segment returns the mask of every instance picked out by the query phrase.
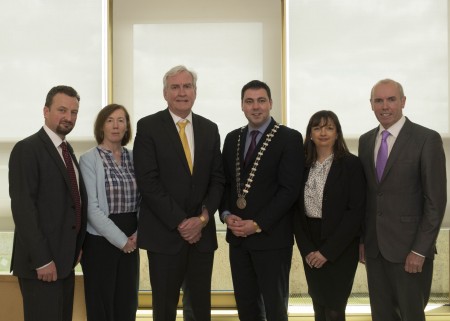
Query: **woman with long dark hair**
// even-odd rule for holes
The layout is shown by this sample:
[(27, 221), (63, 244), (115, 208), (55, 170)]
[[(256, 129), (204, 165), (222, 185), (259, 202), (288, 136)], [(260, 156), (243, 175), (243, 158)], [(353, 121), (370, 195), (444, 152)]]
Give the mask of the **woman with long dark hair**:
[(339, 120), (335, 113), (323, 110), (316, 113), (312, 116), (307, 127), (304, 145), (305, 156), (304, 191), (301, 195), (299, 202), (299, 213), (296, 217), (295, 224), (295, 236), (303, 261), (308, 287), (308, 291), (312, 299), (314, 308), (316, 321), (345, 321), (345, 310), (352, 287), (359, 257), (359, 242), (362, 222), (365, 206), (365, 179), (363, 169), (358, 157), (350, 153), (345, 142)]

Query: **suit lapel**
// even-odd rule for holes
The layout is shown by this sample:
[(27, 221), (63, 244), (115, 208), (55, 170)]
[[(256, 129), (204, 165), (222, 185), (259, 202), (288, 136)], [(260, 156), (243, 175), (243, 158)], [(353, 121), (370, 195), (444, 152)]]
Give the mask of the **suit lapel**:
[(243, 131), (239, 131), (240, 138), (239, 155), (241, 171), (242, 174), (245, 170), (244, 159), (246, 141), (248, 130), (248, 126), (246, 126)]
[[(188, 173), (190, 174), (189, 166), (183, 148), (177, 128), (177, 127), (174, 123), (173, 119), (168, 109), (166, 109), (164, 113), (162, 113), (162, 125), (165, 130), (171, 146), (173, 146), (175, 152)], [(194, 131), (194, 137), (196, 136)]]
[(80, 171), (78, 162), (77, 161), (76, 157), (74, 153), (74, 151), (71, 145), (67, 142), (68, 150), (71, 157), (78, 171)]
[[(206, 131), (203, 127), (203, 124), (199, 119), (196, 114), (192, 113), (192, 122), (194, 137), (194, 150), (193, 167), (193, 171), (192, 175), (196, 174), (195, 168), (196, 168), (195, 164), (196, 160), (199, 160), (201, 156), (202, 152), (202, 146), (205, 146), (204, 142), (206, 138)], [(186, 166), (187, 164), (187, 159), (186, 161)]]
[[(370, 165), (366, 167), (370, 169), (370, 176), (374, 181), (378, 183), (375, 164), (375, 146), (376, 138), (380, 127), (376, 127), (378, 128), (373, 129), (368, 136), (367, 147), (367, 151), (366, 153), (370, 156), (366, 158)], [(363, 159), (365, 158), (360, 158)]]
[[(266, 136), (270, 133), (272, 129), (275, 125), (275, 121), (272, 119), (269, 125), (266, 129), (264, 133), (262, 133), (262, 135), (255, 148), (255, 151), (250, 159), (248, 164), (246, 164), (245, 168), (248, 172), (251, 168), (253, 163), (257, 156), (260, 149), (260, 148), (266, 139)], [(242, 143), (241, 146), (242, 153), (241, 154), (241, 163), (243, 163), (243, 156), (245, 148), (245, 141), (247, 136), (248, 126), (247, 126), (245, 131), (244, 129), (244, 136), (243, 145)], [(270, 147), (270, 143), (268, 147), (269, 149)], [(242, 141), (242, 136), (241, 138), (241, 143)], [(244, 146), (243, 148), (242, 145)]]
[(50, 138), (47, 134), (43, 128), (39, 131), (39, 136), (42, 140), (47, 151), (51, 157), (55, 162), (58, 168), (63, 176), (69, 191), (71, 187), (67, 169), (63, 160), (57, 149)]
[(330, 170), (327, 177), (324, 188), (324, 194), (326, 193), (331, 186), (333, 186), (340, 176), (340, 173), (342, 169), (341, 163), (342, 164), (341, 160), (335, 160), (337, 161), (333, 161), (331, 165)]

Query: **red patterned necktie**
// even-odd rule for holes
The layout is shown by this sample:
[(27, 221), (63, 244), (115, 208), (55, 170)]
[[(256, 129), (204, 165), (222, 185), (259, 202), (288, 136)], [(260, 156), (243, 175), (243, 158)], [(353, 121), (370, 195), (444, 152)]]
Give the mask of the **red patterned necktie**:
[(63, 141), (61, 144), (63, 158), (66, 165), (67, 170), (70, 182), (71, 193), (75, 204), (76, 216), (76, 232), (78, 233), (80, 229), (81, 225), (81, 202), (79, 190), (75, 172), (73, 164), (72, 159), (68, 150), (67, 144)]

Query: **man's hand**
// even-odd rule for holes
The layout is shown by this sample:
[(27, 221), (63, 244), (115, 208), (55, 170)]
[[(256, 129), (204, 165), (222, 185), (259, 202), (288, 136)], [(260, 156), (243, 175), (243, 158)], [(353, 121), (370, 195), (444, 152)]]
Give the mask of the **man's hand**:
[(308, 265), (312, 268), (321, 268), (327, 261), (327, 260), (319, 251), (315, 251), (308, 254), (305, 259)]
[(234, 235), (238, 237), (246, 237), (255, 233), (256, 233), (257, 227), (254, 222), (253, 220), (243, 220), (239, 217), (233, 214), (231, 214), (226, 217), (226, 221), (225, 222)]
[(405, 263), (405, 271), (409, 273), (418, 273), (422, 272), (422, 268), (425, 260), (425, 257), (423, 257), (415, 253), (411, 252), (410, 252), (407, 257)]
[(199, 241), (201, 237), (201, 231), (203, 227), (203, 223), (200, 219), (199, 217), (190, 217), (192, 218), (185, 219), (179, 224), (178, 229), (178, 230), (180, 234), (183, 238), (185, 240), (191, 244), (193, 244)]
[(38, 279), (43, 281), (46, 282), (53, 282), (57, 280), (57, 271), (55, 263), (52, 261), (51, 263), (44, 267), (40, 268), (36, 270)]
[(305, 262), (307, 263), (310, 268), (312, 268), (311, 261), (312, 257), (314, 256), (314, 252), (310, 252), (305, 258)]

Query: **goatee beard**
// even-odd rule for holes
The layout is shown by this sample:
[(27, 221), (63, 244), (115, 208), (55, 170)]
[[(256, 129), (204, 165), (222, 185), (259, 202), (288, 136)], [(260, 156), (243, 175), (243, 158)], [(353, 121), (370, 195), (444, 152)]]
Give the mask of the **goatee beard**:
[(66, 136), (67, 135), (72, 131), (73, 127), (73, 126), (69, 128), (61, 126), (58, 126), (56, 129), (56, 133), (62, 135)]

